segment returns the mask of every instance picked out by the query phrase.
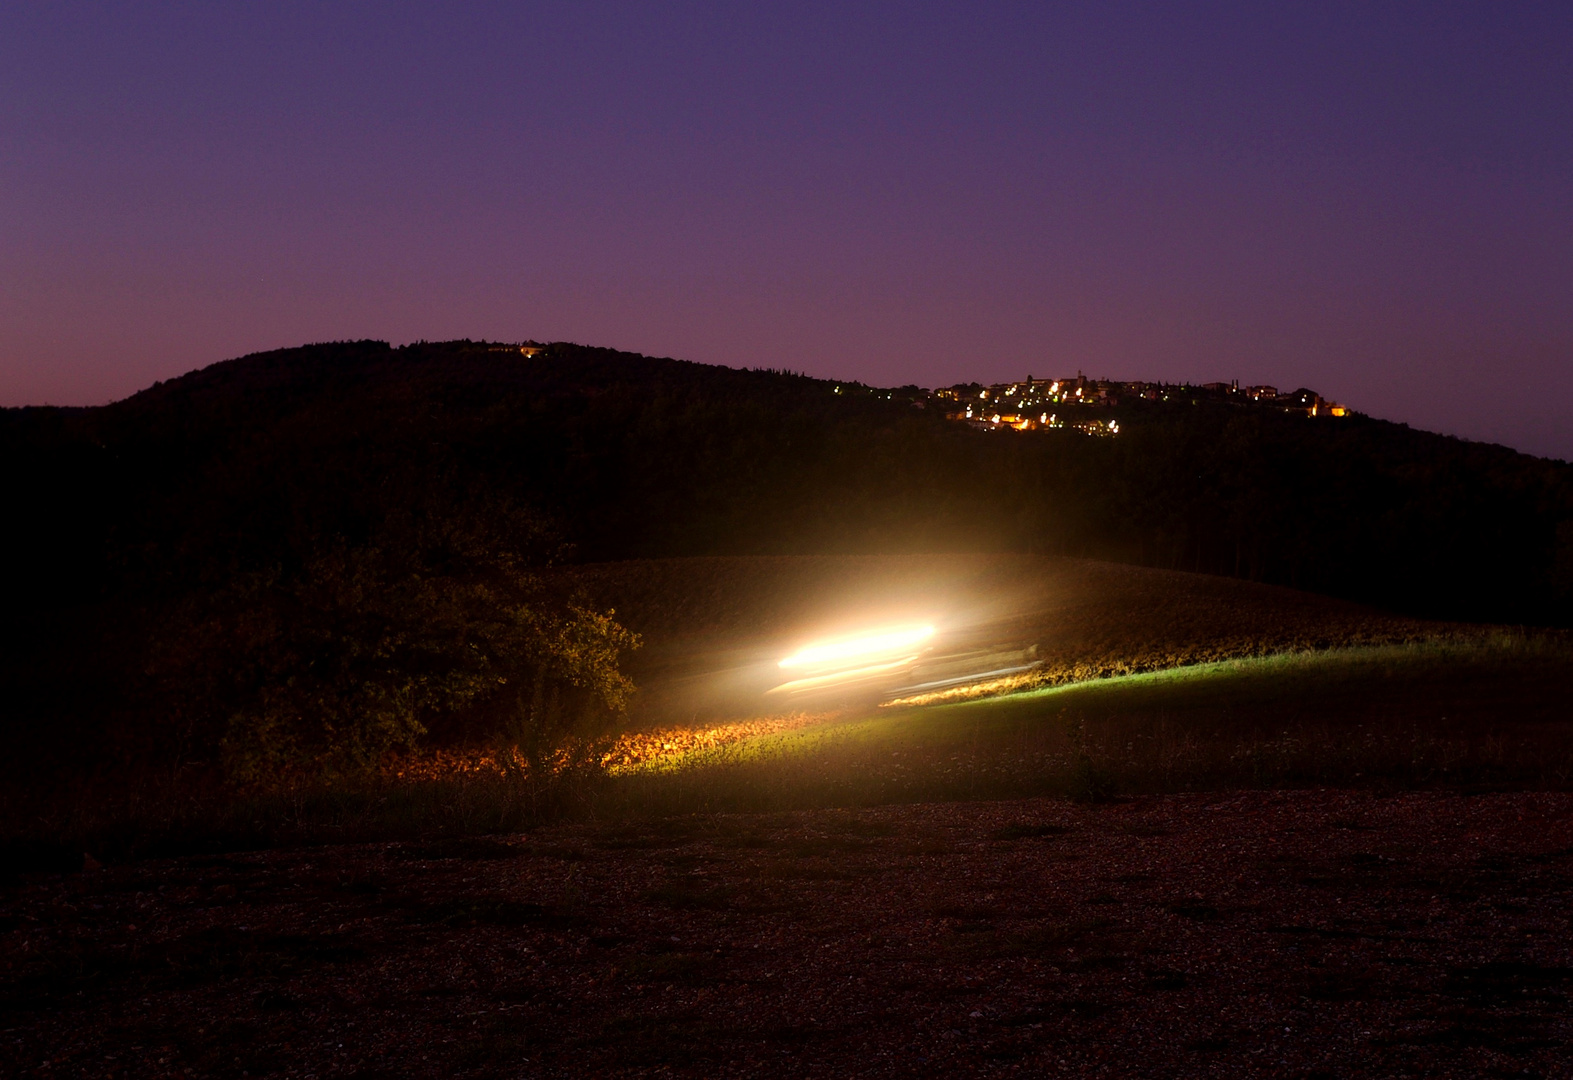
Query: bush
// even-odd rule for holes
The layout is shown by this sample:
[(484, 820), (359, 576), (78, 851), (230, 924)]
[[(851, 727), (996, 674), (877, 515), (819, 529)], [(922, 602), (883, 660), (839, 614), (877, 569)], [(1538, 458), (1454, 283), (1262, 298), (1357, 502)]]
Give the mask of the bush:
[[(197, 659), (178, 677), (216, 687), (205, 707), (227, 711), (220, 751), (228, 777), (248, 786), (304, 776), (330, 780), (368, 772), (393, 753), (414, 749), (432, 722), (477, 712), (494, 717), (494, 734), (535, 772), (601, 737), (622, 713), (633, 684), (618, 669), (620, 655), (640, 643), (613, 615), (552, 596), (530, 571), (533, 559), (509, 538), (532, 534), (533, 518), (495, 507), (493, 514), (427, 515), (386, 527), (370, 542), (354, 545), (336, 537), (295, 572), (254, 579), (207, 604), (185, 624), (186, 634), (204, 635), (208, 645), (176, 650)], [(211, 669), (204, 680), (190, 666)]]

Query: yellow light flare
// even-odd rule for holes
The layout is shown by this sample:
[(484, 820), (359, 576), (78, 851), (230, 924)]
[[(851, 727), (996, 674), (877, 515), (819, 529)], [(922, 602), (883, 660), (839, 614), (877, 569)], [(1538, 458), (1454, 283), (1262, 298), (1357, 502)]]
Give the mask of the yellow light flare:
[(833, 671), (827, 674), (807, 677), (790, 681), (769, 689), (766, 694), (782, 694), (799, 693), (853, 683), (898, 671), (918, 660), (919, 654), (914, 653), (889, 662)]
[(818, 668), (855, 661), (875, 661), (886, 658), (890, 655), (907, 652), (931, 638), (936, 631), (932, 625), (909, 625), (884, 628), (862, 635), (811, 643), (778, 663), (782, 669), (805, 668)]

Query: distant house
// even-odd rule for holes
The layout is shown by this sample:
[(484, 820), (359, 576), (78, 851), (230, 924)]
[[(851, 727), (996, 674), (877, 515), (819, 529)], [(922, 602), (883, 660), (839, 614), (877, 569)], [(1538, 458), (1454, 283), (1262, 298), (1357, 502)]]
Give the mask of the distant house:
[(1309, 416), (1315, 416), (1322, 412), (1324, 404), (1319, 394), (1306, 388), (1302, 388), (1292, 393), (1279, 396), (1275, 402), (1277, 406), (1285, 411), (1298, 413), (1303, 412)]
[(1233, 404), (1316, 417), (1349, 415), (1349, 409), (1306, 388), (1282, 394), (1275, 386), (1261, 384), (1242, 388), (1239, 380), (1176, 384), (1087, 378), (1083, 372), (1071, 379), (1039, 380), (1029, 375), (1025, 381), (989, 385), (961, 384), (932, 391), (934, 399), (955, 404), (941, 413), (947, 419), (990, 430), (1014, 429), (1071, 428), (1092, 435), (1115, 435), (1120, 430), (1117, 420), (1063, 420), (1045, 409), (1039, 417), (1040, 406), (1118, 407), (1122, 401), (1189, 402), (1196, 405), (1203, 396)]

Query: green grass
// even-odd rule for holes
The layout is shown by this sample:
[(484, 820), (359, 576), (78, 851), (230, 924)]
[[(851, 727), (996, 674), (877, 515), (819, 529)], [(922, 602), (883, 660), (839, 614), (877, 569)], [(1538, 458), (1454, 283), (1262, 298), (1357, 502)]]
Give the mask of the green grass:
[(1501, 634), (1464, 642), (1335, 649), (1220, 662), (1058, 686), (994, 699), (892, 710), (816, 728), (763, 737), (649, 765), (618, 779), (609, 796), (617, 806), (661, 811), (769, 808), (1056, 793), (1085, 798), (1201, 788), (1342, 784), (1566, 787), (1573, 779), (1573, 648), (1565, 639)]
[[(1566, 789), (1573, 785), (1573, 642), (1565, 636), (1499, 633), (1423, 644), (1343, 648), (1216, 662), (1095, 680), (972, 702), (878, 710), (836, 722), (692, 753), (610, 777), (579, 776), (544, 791), (501, 777), (463, 777), (422, 783), (390, 782), (152, 805), (152, 809), (91, 804), (0, 846), (0, 874), (79, 867), (84, 850), (112, 859), (309, 843), (407, 840), (514, 833), (548, 820), (571, 818), (623, 821), (640, 833), (630, 841), (646, 847), (653, 818), (680, 823), (678, 815), (1050, 795), (1092, 800), (1144, 793), (1241, 788), (1330, 786)], [(426, 846), (410, 857), (507, 857), (511, 851)]]

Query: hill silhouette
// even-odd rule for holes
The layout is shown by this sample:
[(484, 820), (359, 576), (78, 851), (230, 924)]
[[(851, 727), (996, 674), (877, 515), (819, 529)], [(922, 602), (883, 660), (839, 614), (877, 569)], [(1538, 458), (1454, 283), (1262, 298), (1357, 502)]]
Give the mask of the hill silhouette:
[[(1358, 416), (1324, 420), (1208, 404), (1136, 403), (1120, 406), (1121, 436), (1097, 440), (1067, 431), (989, 433), (946, 421), (916, 388), (884, 390), (781, 372), (739, 370), (559, 343), (534, 352), (468, 341), (403, 346), (367, 341), (280, 350), (216, 364), (102, 408), (12, 408), (0, 414), (7, 478), (5, 695), (11, 748), (72, 755), (87, 743), (135, 743), (157, 713), (165, 747), (186, 738), (211, 750), (215, 737), (166, 718), (214, 712), (245, 643), (205, 660), (200, 681), (178, 656), (227, 631), (248, 597), (303, 581), (345, 551), (405, 580), (493, 573), (461, 553), (503, 542), (520, 566), (698, 555), (981, 551), (1068, 555), (1227, 575), (1310, 590), (1429, 618), (1562, 625), (1573, 623), (1573, 466)], [(206, 704), (174, 707), (205, 679)]]
[(1090, 440), (1066, 431), (999, 435), (974, 432), (911, 405), (915, 389), (883, 391), (778, 372), (738, 370), (558, 343), (533, 356), (469, 341), (392, 348), (378, 341), (309, 346), (222, 362), (98, 409), (6, 409), (0, 418), (17, 526), (8, 531), (15, 599), (52, 605), (137, 587), (171, 588), (277, 564), (317, 534), (361, 535), (385, 505), (436, 490), (451, 498), (504, 497), (533, 508), (580, 561), (707, 554), (989, 550), (1078, 555), (1243, 577), (1336, 595), (1426, 616), (1521, 622), (1565, 622), (1569, 608), (1568, 554), (1573, 553), (1573, 466), (1362, 417), (1322, 420), (1218, 407), (1132, 403), (1119, 440)]

